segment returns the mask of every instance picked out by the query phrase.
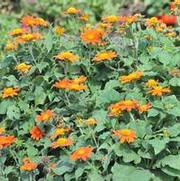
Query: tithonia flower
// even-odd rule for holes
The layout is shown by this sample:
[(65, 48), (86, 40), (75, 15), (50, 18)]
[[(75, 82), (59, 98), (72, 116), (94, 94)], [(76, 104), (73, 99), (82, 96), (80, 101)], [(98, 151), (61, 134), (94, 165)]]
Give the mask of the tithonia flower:
[(81, 38), (83, 42), (87, 44), (98, 45), (98, 44), (100, 45), (104, 44), (103, 39), (103, 38), (105, 34), (105, 32), (101, 29), (89, 29), (87, 30), (82, 33), (81, 34)]
[(6, 130), (2, 127), (0, 127), (0, 135), (4, 133), (5, 131)]
[(38, 17), (28, 16), (24, 16), (21, 20), (21, 22), (23, 25), (32, 27), (37, 26), (42, 26), (47, 27), (48, 26), (48, 22), (43, 19)]
[(154, 96), (161, 96), (166, 93), (170, 93), (171, 92), (170, 88), (168, 88), (160, 86), (156, 86), (154, 87), (153, 88), (153, 89), (149, 91), (148, 90), (148, 94), (150, 94)]
[(55, 59), (63, 61), (67, 61), (72, 63), (78, 60), (79, 60), (79, 56), (76, 55), (68, 51), (64, 52), (62, 52), (55, 56), (54, 57)]
[(151, 17), (153, 18), (146, 19), (146, 23), (148, 27), (152, 27), (155, 26), (160, 22), (157, 17)]
[(30, 130), (31, 138), (37, 141), (41, 139), (43, 137), (44, 133), (43, 132), (39, 127), (35, 126)]
[(5, 48), (6, 51), (11, 51), (16, 50), (18, 46), (17, 45), (16, 43), (12, 42), (9, 41), (6, 45)]
[(54, 32), (59, 35), (60, 35), (64, 34), (65, 30), (63, 27), (59, 26), (57, 26), (56, 28), (55, 26)]
[(25, 63), (21, 63), (17, 65), (16, 65), (15, 69), (19, 71), (19, 72), (26, 73), (30, 70), (32, 66)]
[(37, 163), (32, 162), (29, 158), (25, 157), (23, 160), (23, 164), (20, 168), (20, 170), (27, 171), (32, 171), (36, 169), (38, 165)]
[(20, 44), (18, 43), (24, 43), (28, 42), (35, 41), (42, 39), (42, 35), (39, 33), (26, 33), (28, 34), (24, 34), (22, 35), (17, 37), (16, 39), (16, 43)]
[(97, 53), (95, 57), (92, 59), (96, 62), (98, 62), (106, 60), (111, 60), (116, 57), (117, 57), (117, 53), (113, 51), (106, 51), (98, 53)]
[(89, 147), (81, 147), (75, 151), (71, 154), (70, 158), (75, 161), (81, 159), (79, 160), (83, 160), (86, 161), (90, 156), (93, 150), (93, 148), (88, 146)]
[(91, 126), (97, 124), (97, 121), (93, 118), (87, 118), (89, 119), (85, 120), (85, 124), (89, 126)]
[(144, 74), (144, 73), (140, 71), (135, 71), (137, 72), (133, 72), (126, 76), (120, 76), (119, 79), (122, 83), (130, 83), (128, 82), (139, 80)]
[(61, 136), (70, 131), (72, 129), (68, 128), (56, 128), (54, 132), (51, 137), (52, 138), (57, 138), (55, 137)]
[(147, 112), (152, 106), (152, 104), (150, 103), (149, 103), (142, 105), (138, 105), (138, 109), (140, 113)]
[(36, 119), (41, 122), (46, 122), (50, 120), (54, 115), (53, 111), (49, 109), (45, 111), (44, 111), (39, 115), (36, 116)]
[(65, 14), (78, 14), (82, 11), (80, 10), (75, 8), (75, 7), (72, 7), (68, 8), (65, 12)]
[(87, 22), (89, 19), (89, 14), (84, 14), (80, 16), (79, 19), (85, 22)]
[(150, 87), (148, 88), (152, 88), (159, 85), (158, 81), (157, 81), (153, 79), (149, 79), (145, 84), (145, 86)]
[(0, 136), (0, 149), (1, 149), (5, 148), (9, 146), (13, 143), (15, 142), (16, 138), (13, 136), (7, 135), (9, 136)]
[(176, 24), (177, 18), (175, 15), (163, 15), (159, 17), (159, 20), (167, 25), (172, 25)]
[(102, 18), (102, 21), (108, 23), (114, 23), (119, 21), (119, 17), (114, 15), (110, 15), (112, 16), (106, 16)]
[(8, 88), (4, 88), (2, 92), (2, 97), (5, 98), (17, 96), (19, 91), (21, 90), (19, 88), (15, 88), (9, 87)]
[(114, 135), (118, 136), (120, 140), (120, 143), (125, 143), (125, 142), (129, 143), (133, 143), (134, 142), (136, 138), (136, 134), (133, 130), (129, 129), (119, 129), (121, 130), (117, 130), (113, 131)]
[(108, 109), (109, 109), (109, 116), (117, 116), (123, 112), (123, 111), (127, 111), (129, 112), (134, 109), (137, 109), (138, 106), (138, 102), (135, 100), (122, 100), (124, 101), (120, 101), (114, 104), (111, 104)]
[(79, 77), (74, 79), (63, 79), (56, 82), (54, 82), (56, 83), (52, 86), (57, 88), (59, 89), (62, 89), (76, 91), (86, 90), (87, 88), (87, 86), (83, 84), (86, 80), (86, 77), (82, 76)]
[(68, 138), (58, 138), (56, 141), (51, 144), (52, 149), (53, 148), (62, 147), (66, 147), (72, 145), (73, 143), (72, 139)]
[(26, 30), (22, 28), (15, 28), (17, 29), (13, 29), (11, 32), (7, 33), (12, 36), (18, 36), (23, 34), (26, 33)]

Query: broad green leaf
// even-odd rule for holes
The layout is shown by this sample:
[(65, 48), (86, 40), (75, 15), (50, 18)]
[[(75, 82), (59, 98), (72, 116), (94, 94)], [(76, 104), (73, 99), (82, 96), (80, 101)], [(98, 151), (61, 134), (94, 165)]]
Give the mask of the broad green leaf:
[(15, 119), (19, 119), (20, 117), (20, 112), (19, 108), (14, 105), (10, 106), (7, 108), (7, 117), (12, 120)]

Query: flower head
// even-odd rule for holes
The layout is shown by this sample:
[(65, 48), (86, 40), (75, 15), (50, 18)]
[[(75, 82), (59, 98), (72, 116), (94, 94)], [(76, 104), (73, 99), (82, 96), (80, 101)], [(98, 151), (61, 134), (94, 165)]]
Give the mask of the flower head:
[(75, 161), (80, 159), (85, 161), (86, 160), (89, 158), (93, 150), (93, 148), (88, 146), (89, 147), (81, 147), (75, 151), (71, 154), (70, 158)]
[(59, 89), (62, 89), (76, 91), (86, 90), (87, 88), (87, 86), (83, 84), (86, 80), (86, 77), (82, 76), (79, 77), (74, 79), (63, 79), (56, 82), (54, 82), (56, 83), (52, 86), (57, 88)]
[(92, 28), (87, 30), (82, 33), (81, 34), (81, 38), (84, 43), (89, 44), (96, 45), (100, 45), (104, 44), (103, 39), (103, 38), (105, 34), (105, 32), (101, 29), (94, 29)]
[(119, 17), (114, 15), (110, 15), (112, 16), (106, 16), (102, 18), (102, 21), (106, 23), (114, 23), (119, 21)]
[(25, 63), (21, 63), (17, 65), (16, 65), (15, 69), (19, 71), (19, 72), (26, 73), (30, 70), (32, 66)]
[(6, 130), (2, 127), (0, 127), (0, 135), (4, 133), (5, 131)]
[(60, 35), (64, 34), (65, 30), (63, 27), (59, 26), (57, 26), (56, 28), (55, 26), (54, 32), (59, 35)]
[(68, 128), (56, 128), (54, 132), (51, 137), (52, 138), (57, 138), (55, 137), (61, 136), (70, 131), (72, 129)]
[(23, 34), (26, 33), (26, 30), (22, 28), (17, 28), (13, 29), (11, 32), (7, 33), (12, 36), (18, 36)]
[(35, 126), (33, 128), (32, 127), (30, 131), (31, 137), (31, 138), (37, 141), (38, 141), (43, 137), (44, 133), (43, 132), (39, 127)]
[(126, 143), (124, 142), (130, 143), (134, 142), (134, 141), (136, 138), (136, 134), (133, 130), (129, 129), (119, 129), (121, 130), (117, 130), (113, 131), (114, 135), (118, 136), (120, 140), (120, 143)]
[(13, 136), (7, 135), (9, 136), (0, 136), (0, 149), (1, 149), (5, 148), (9, 146), (13, 143), (15, 142), (16, 138)]
[(17, 96), (19, 91), (21, 90), (19, 88), (15, 88), (9, 87), (8, 88), (4, 88), (2, 92), (2, 97), (5, 98)]
[(58, 138), (56, 141), (51, 144), (52, 149), (53, 148), (62, 147), (66, 147), (72, 145), (73, 143), (72, 139), (68, 138)]
[(147, 88), (152, 88), (159, 85), (158, 81), (157, 81), (153, 79), (149, 79), (145, 84), (145, 86), (149, 87)]
[(138, 105), (138, 107), (137, 107), (140, 113), (147, 112), (152, 106), (152, 104), (150, 103), (149, 103), (142, 105)]
[(36, 169), (38, 165), (37, 163), (32, 162), (29, 158), (25, 157), (23, 160), (23, 164), (20, 168), (20, 170), (27, 171), (32, 171)]
[(68, 8), (65, 12), (65, 14), (78, 14), (82, 11), (80, 10), (75, 8), (75, 7), (72, 7)]
[(16, 39), (16, 43), (21, 44), (19, 43), (24, 43), (28, 42), (35, 41), (42, 39), (42, 35), (39, 33), (28, 33), (24, 34), (20, 36), (19, 35)]
[(53, 116), (54, 114), (52, 110), (48, 109), (49, 110), (44, 111), (39, 115), (36, 116), (36, 119), (41, 122), (46, 122), (50, 120)]
[(91, 126), (97, 124), (97, 122), (94, 118), (90, 117), (92, 118), (87, 118), (89, 119), (85, 120), (85, 124), (89, 126)]
[(137, 72), (133, 72), (126, 76), (120, 76), (119, 79), (122, 83), (127, 83), (138, 80), (144, 75), (144, 73), (140, 71), (135, 71)]
[(89, 19), (89, 14), (84, 14), (80, 16), (79, 19), (85, 22), (87, 22)]
[(55, 56), (55, 59), (63, 61), (67, 61), (72, 63), (78, 60), (79, 60), (79, 56), (76, 55), (68, 51), (64, 52), (62, 52)]
[(33, 27), (38, 26), (42, 26), (47, 27), (48, 26), (48, 22), (43, 19), (38, 17), (28, 16), (24, 16), (21, 20), (21, 22), (23, 25)]
[(93, 60), (96, 62), (98, 62), (106, 60), (111, 60), (116, 57), (117, 57), (117, 53), (113, 51), (105, 51), (103, 52), (97, 53)]
[(149, 91), (148, 90), (148, 94), (150, 94), (154, 96), (161, 96), (166, 93), (170, 93), (171, 92), (170, 88), (168, 88), (160, 86), (156, 86), (154, 87), (153, 88), (153, 89)]
[(13, 42), (9, 42), (11, 41), (7, 42), (6, 47), (5, 45), (5, 50), (8, 51), (12, 51), (17, 49), (17, 44)]

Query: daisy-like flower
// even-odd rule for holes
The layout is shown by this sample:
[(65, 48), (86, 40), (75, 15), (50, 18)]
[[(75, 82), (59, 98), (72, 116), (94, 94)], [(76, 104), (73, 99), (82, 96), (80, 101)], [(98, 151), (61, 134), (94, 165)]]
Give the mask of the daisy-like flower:
[(20, 170), (27, 171), (32, 171), (36, 169), (38, 165), (37, 163), (33, 162), (27, 157), (26, 156), (23, 160), (23, 164), (20, 168)]
[(19, 72), (26, 73), (30, 70), (32, 66), (25, 63), (21, 63), (17, 65), (16, 65), (15, 69), (19, 71)]
[(97, 53), (95, 57), (93, 58), (94, 62), (98, 62), (106, 60), (112, 60), (112, 59), (117, 57), (117, 53), (113, 51), (106, 51), (98, 53)]
[(137, 107), (140, 113), (147, 112), (152, 106), (152, 104), (150, 103), (149, 103), (142, 105), (138, 105), (138, 107)]
[(75, 161), (81, 159), (79, 160), (83, 160), (86, 161), (90, 156), (93, 150), (93, 148), (89, 146), (87, 147), (81, 147), (72, 153), (70, 157), (72, 161), (73, 159)]
[(26, 30), (22, 28), (17, 28), (13, 29), (11, 32), (7, 33), (12, 36), (18, 36), (23, 34), (26, 33)]
[(87, 22), (89, 19), (89, 14), (84, 14), (82, 15), (78, 18), (82, 21)]
[(83, 76), (80, 76), (80, 77), (73, 79), (63, 79), (56, 82), (54, 82), (56, 83), (52, 86), (59, 89), (63, 89), (68, 90), (77, 91), (86, 90), (87, 88), (87, 86), (83, 84), (86, 80), (87, 78)]
[(5, 98), (17, 96), (19, 91), (21, 90), (19, 88), (15, 88), (9, 87), (8, 88), (4, 88), (2, 92), (2, 97)]
[(119, 17), (114, 15), (109, 15), (111, 16), (106, 16), (102, 18), (102, 21), (106, 23), (114, 23), (119, 21)]
[(68, 8), (65, 12), (65, 14), (75, 14), (73, 15), (78, 14), (82, 11), (78, 9), (75, 8), (75, 7), (72, 7)]
[(124, 101), (120, 101), (114, 104), (111, 104), (108, 109), (109, 109), (109, 116), (117, 116), (121, 114), (122, 114), (123, 111), (127, 111), (129, 112), (133, 110), (133, 109), (137, 109), (138, 105), (138, 102), (135, 100), (122, 100)]
[(72, 129), (68, 128), (56, 128), (54, 132), (51, 137), (52, 138), (57, 138), (55, 137), (61, 136), (70, 131)]
[(76, 55), (68, 51), (64, 52), (62, 52), (55, 56), (53, 57), (56, 59), (62, 61), (67, 61), (73, 63), (78, 60), (79, 60), (79, 56)]
[(9, 42), (11, 41), (7, 42), (6, 47), (5, 45), (5, 50), (8, 51), (12, 51), (17, 49), (17, 44), (13, 42)]
[(97, 122), (94, 118), (87, 118), (89, 119), (85, 120), (85, 124), (89, 126), (92, 126), (98, 123)]
[(114, 129), (113, 134), (119, 137), (120, 143), (127, 143), (125, 142), (129, 143), (133, 143), (134, 142), (136, 138), (136, 134), (133, 130), (129, 129), (121, 129), (119, 130), (115, 130)]
[(72, 145), (73, 143), (72, 139), (68, 138), (58, 138), (56, 141), (51, 144), (51, 146), (52, 148), (65, 147)]
[(160, 86), (156, 86), (154, 87), (153, 88), (153, 89), (149, 91), (148, 90), (148, 94), (150, 94), (154, 96), (162, 96), (163, 94), (170, 93), (171, 92), (170, 88), (168, 88)]
[(24, 26), (28, 26), (32, 27), (39, 26), (47, 27), (48, 26), (48, 22), (43, 19), (38, 17), (28, 16), (24, 16), (21, 20), (21, 22)]
[(160, 22), (157, 17), (151, 17), (153, 18), (146, 19), (147, 28), (148, 27), (153, 27), (156, 26), (159, 22), (160, 24)]
[(37, 121), (44, 122), (46, 122), (50, 120), (50, 118), (51, 120), (54, 115), (53, 111), (49, 109), (45, 111), (44, 111), (39, 115), (36, 116)]
[(90, 28), (92, 29), (88, 29), (82, 33), (81, 34), (80, 36), (82, 41), (87, 44), (98, 45), (102, 45), (104, 44), (103, 39), (104, 35), (105, 37), (105, 32), (101, 29), (96, 29)]
[(14, 143), (16, 139), (14, 136), (9, 135), (7, 136), (0, 136), (0, 149), (6, 148), (7, 147)]
[(43, 137), (44, 133), (43, 132), (39, 127), (35, 126), (30, 130), (31, 138), (33, 139), (37, 141), (38, 141)]
[(159, 19), (161, 22), (167, 25), (172, 25), (176, 24), (177, 20), (177, 17), (174, 15), (165, 15), (167, 14), (160, 16)]
[(2, 127), (0, 127), (0, 135), (4, 133), (5, 131), (6, 130)]
[(55, 27), (54, 32), (58, 35), (63, 35), (65, 31), (66, 30), (62, 27), (60, 26), (56, 26), (58, 27)]
[(158, 81), (157, 81), (153, 79), (149, 79), (145, 84), (146, 87), (151, 88), (152, 88), (159, 85)]
[(124, 76), (120, 76), (119, 78), (119, 82), (120, 81), (123, 83), (127, 83), (138, 80), (144, 75), (144, 73), (140, 71), (135, 71), (137, 72), (133, 72), (128, 75)]
[(24, 34), (20, 36), (19, 35), (16, 39), (16, 43), (21, 44), (19, 43), (24, 43), (28, 42), (35, 41), (42, 39), (44, 37), (39, 33), (28, 33)]

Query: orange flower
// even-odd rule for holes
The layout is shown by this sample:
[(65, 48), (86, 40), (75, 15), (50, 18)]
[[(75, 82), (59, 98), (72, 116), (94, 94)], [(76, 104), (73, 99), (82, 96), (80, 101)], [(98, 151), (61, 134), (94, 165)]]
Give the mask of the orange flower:
[(5, 50), (8, 51), (16, 50), (17, 49), (17, 45), (13, 42), (8, 42), (5, 47)]
[(158, 81), (157, 81), (153, 79), (149, 79), (145, 84), (145, 86), (150, 87), (148, 88), (152, 88), (159, 85)]
[(43, 137), (44, 133), (43, 132), (39, 127), (35, 126), (30, 130), (31, 138), (37, 141), (41, 139)]
[(180, 0), (176, 0), (173, 2), (177, 5), (180, 5)]
[(61, 136), (65, 134), (65, 133), (70, 131), (72, 129), (68, 128), (56, 128), (52, 136), (50, 137), (52, 138), (56, 138), (57, 136)]
[(73, 152), (70, 157), (72, 161), (73, 160), (76, 161), (76, 160), (81, 159), (85, 161), (89, 158), (93, 150), (93, 148), (91, 147), (80, 147), (80, 148)]
[(27, 73), (29, 70), (29, 68), (30, 70), (32, 66), (25, 63), (21, 63), (17, 65), (16, 65), (15, 69), (23, 73)]
[(16, 138), (13, 136), (0, 136), (0, 149), (1, 149), (5, 148), (9, 146), (13, 143), (15, 142)]
[(0, 135), (4, 133), (5, 131), (6, 130), (2, 127), (0, 127)]
[(103, 52), (97, 53), (93, 60), (96, 62), (99, 62), (105, 60), (111, 60), (116, 57), (117, 57), (117, 53), (113, 51), (105, 51)]
[(23, 160), (23, 164), (20, 168), (20, 170), (27, 171), (31, 171), (36, 169), (38, 165), (37, 163), (32, 162), (29, 158), (25, 157)]
[(114, 104), (111, 104), (108, 109), (109, 109), (110, 113), (109, 112), (109, 116), (117, 116), (123, 112), (123, 111), (127, 111), (130, 112), (132, 110), (137, 108), (138, 106), (138, 102), (135, 100), (122, 100), (124, 101), (120, 101)]
[(42, 39), (42, 35), (39, 33), (26, 33), (28, 34), (24, 34), (22, 35), (17, 37), (16, 39), (16, 43), (22, 43), (34, 41)]
[(138, 109), (140, 113), (147, 112), (152, 106), (152, 104), (150, 103), (149, 103), (142, 105), (138, 105)]
[(119, 17), (114, 15), (110, 15), (112, 16), (106, 16), (102, 18), (102, 21), (108, 23), (114, 23), (119, 21)]
[(41, 113), (41, 114), (36, 116), (36, 119), (41, 122), (46, 122), (50, 120), (52, 118), (54, 114), (52, 110), (49, 109), (45, 111)]
[(56, 28), (55, 26), (54, 32), (59, 35), (60, 35), (64, 34), (65, 30), (63, 27), (59, 26), (57, 26)]
[(55, 59), (61, 60), (68, 61), (72, 63), (78, 60), (79, 60), (79, 56), (76, 55), (68, 51), (64, 52), (62, 52), (55, 56)]
[(166, 93), (170, 93), (171, 92), (170, 88), (164, 88), (160, 86), (156, 86), (154, 87), (153, 88), (153, 89), (149, 91), (148, 90), (148, 94), (150, 94), (154, 96), (161, 96)]
[(84, 14), (80, 16), (79, 19), (85, 22), (87, 22), (89, 19), (89, 14)]
[(72, 79), (66, 79), (60, 80), (56, 82), (54, 82), (56, 83), (52, 86), (57, 88), (60, 89), (70, 90), (77, 91), (86, 90), (87, 88), (87, 86), (83, 84), (86, 80), (86, 77), (82, 76), (81, 76), (77, 78), (70, 80)]
[(114, 135), (118, 136), (120, 140), (120, 143), (125, 143), (125, 142), (129, 143), (133, 143), (134, 142), (136, 138), (136, 134), (133, 130), (129, 129), (122, 129), (118, 130), (115, 130), (113, 131)]
[(52, 148), (62, 147), (66, 147), (72, 145), (73, 143), (72, 139), (68, 138), (58, 138), (57, 141), (53, 142), (51, 145)]
[(151, 17), (153, 18), (146, 19), (146, 21), (147, 27), (151, 27), (156, 26), (159, 22), (160, 24), (160, 22), (157, 17)]
[(21, 28), (15, 28), (17, 29), (13, 29), (11, 32), (7, 33), (12, 36), (18, 36), (23, 34), (26, 33), (26, 30)]
[(119, 79), (122, 83), (130, 83), (128, 82), (139, 80), (144, 74), (144, 73), (140, 71), (135, 71), (137, 72), (133, 72), (126, 76), (120, 76)]
[(38, 17), (29, 16), (25, 16), (21, 19), (21, 23), (26, 26), (32, 26), (30, 27), (38, 26), (42, 26), (47, 27), (48, 26), (48, 22), (43, 19)]
[(89, 44), (95, 45), (99, 44), (100, 45), (104, 44), (103, 39), (103, 38), (105, 34), (105, 32), (101, 29), (95, 29), (91, 28), (93, 29), (89, 29), (82, 33), (81, 34), (81, 38), (84, 43)]
[(79, 14), (81, 11), (80, 10), (75, 8), (76, 7), (72, 7), (68, 8), (65, 12), (65, 14)]
[(19, 91), (21, 90), (18, 88), (14, 88), (10, 87), (8, 88), (4, 88), (2, 92), (2, 97), (5, 98), (17, 96)]
[(89, 126), (91, 126), (97, 124), (97, 121), (93, 118), (87, 118), (89, 119), (85, 120), (85, 124)]

